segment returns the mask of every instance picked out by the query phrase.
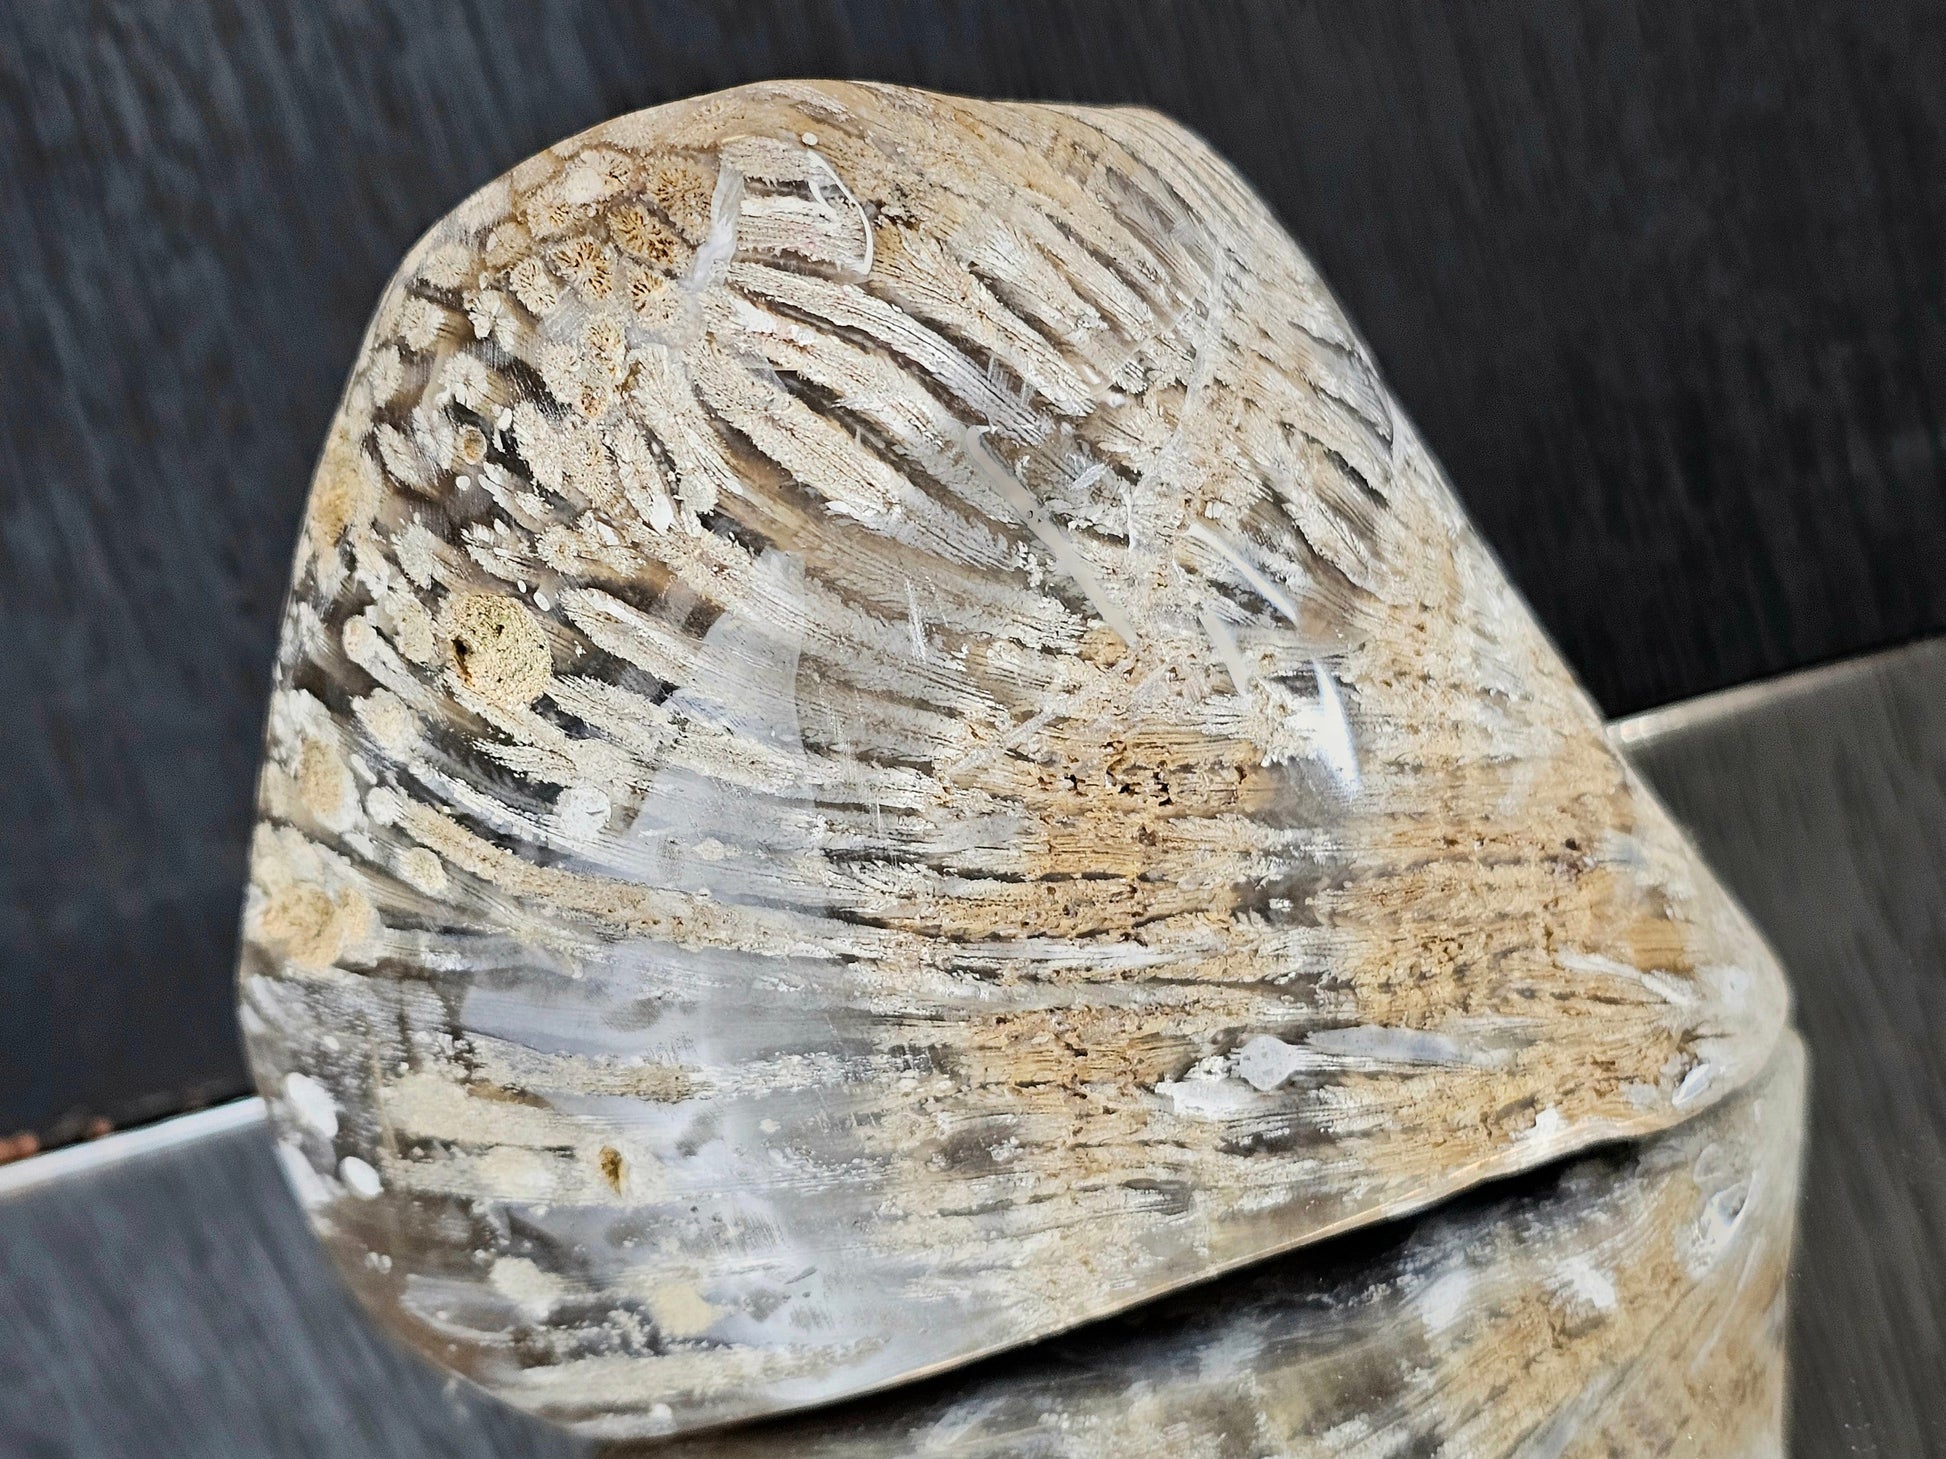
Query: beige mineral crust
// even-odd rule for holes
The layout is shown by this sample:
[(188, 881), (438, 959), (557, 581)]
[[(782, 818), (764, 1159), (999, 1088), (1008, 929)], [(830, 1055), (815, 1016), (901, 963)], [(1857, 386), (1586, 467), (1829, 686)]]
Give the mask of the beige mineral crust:
[[(369, 1306), (421, 1350), (523, 1407), (603, 1435), (657, 1434), (819, 1403), (953, 1366), (1592, 1145), (1674, 1127), (1749, 1084), (1777, 1049), (1787, 999), (1773, 958), (1658, 805), (1605, 746), (1598, 717), (1493, 561), (1312, 267), (1233, 172), (1182, 129), (1146, 111), (978, 103), (882, 86), (775, 82), (625, 116), (548, 150), (464, 202), (413, 250), (381, 301), (318, 466), (277, 666), (240, 977), (244, 1027), (298, 1193)], [(333, 1115), (329, 1134), (289, 1106), (286, 1074), (309, 1080)]]

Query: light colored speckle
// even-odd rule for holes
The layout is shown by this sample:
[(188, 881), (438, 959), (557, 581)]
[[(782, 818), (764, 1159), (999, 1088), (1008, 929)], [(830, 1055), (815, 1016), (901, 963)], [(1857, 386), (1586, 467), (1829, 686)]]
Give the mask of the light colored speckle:
[(369, 732), (380, 748), (396, 757), (402, 757), (414, 747), (418, 737), (415, 718), (400, 699), (390, 691), (382, 688), (353, 702), (353, 711), (358, 720)]
[(679, 1281), (662, 1284), (650, 1293), (648, 1302), (657, 1325), (664, 1333), (679, 1339), (700, 1336), (705, 1333), (721, 1314), (718, 1308), (706, 1301), (693, 1284)]
[(435, 852), (423, 847), (412, 847), (401, 852), (399, 858), (399, 872), (402, 878), (415, 888), (429, 895), (437, 895), (445, 891), (448, 885), (448, 877), (443, 863)]
[(357, 1156), (347, 1156), (339, 1164), (339, 1175), (344, 1184), (356, 1196), (366, 1201), (375, 1198), (383, 1191), (383, 1183), (376, 1169), (365, 1160)]
[(1566, 1122), (1558, 1108), (1548, 1105), (1539, 1111), (1530, 1127), (1521, 1133), (1520, 1137), (1523, 1141), (1538, 1144), (1545, 1144), (1557, 1138), (1566, 1128)]
[(1276, 1088), (1304, 1065), (1303, 1055), (1298, 1049), (1272, 1036), (1258, 1035), (1245, 1043), (1234, 1056), (1234, 1065), (1237, 1075), (1257, 1090), (1267, 1092)]
[(394, 553), (401, 569), (415, 585), (425, 589), (432, 584), (438, 563), (438, 540), (421, 521), (414, 519), (393, 541)]
[(556, 825), (564, 836), (577, 841), (595, 837), (606, 825), (612, 809), (609, 795), (599, 787), (578, 783), (564, 788), (557, 801), (555, 811)]
[(494, 1260), (487, 1280), (494, 1291), (515, 1304), (525, 1317), (536, 1321), (544, 1319), (565, 1293), (565, 1285), (560, 1278), (541, 1269), (533, 1260), (523, 1257), (504, 1256)]
[(465, 686), (495, 705), (524, 707), (546, 690), (552, 675), (552, 661), (546, 638), (528, 609), (515, 598), (498, 593), (464, 592), (449, 599), (439, 618), (454, 673)]
[(1563, 1293), (1603, 1313), (1613, 1312), (1619, 1303), (1616, 1288), (1611, 1275), (1597, 1267), (1586, 1254), (1578, 1254), (1561, 1263), (1556, 1275)]
[(270, 888), (256, 923), (263, 938), (281, 948), (296, 964), (316, 968), (328, 967), (338, 960), (341, 954), (368, 935), (376, 919), (372, 903), (357, 887), (346, 887), (333, 894), (318, 886), (295, 882), (287, 882)]
[(317, 1080), (300, 1071), (285, 1075), (282, 1087), (286, 1102), (302, 1124), (323, 1138), (335, 1138), (339, 1128), (337, 1109), (332, 1096)]
[(1474, 1276), (1467, 1266), (1461, 1265), (1442, 1274), (1429, 1285), (1419, 1298), (1419, 1312), (1429, 1332), (1438, 1336), (1451, 1328), (1464, 1314), (1474, 1286)]
[(1679, 1084), (1672, 1098), (1675, 1107), (1684, 1108), (1698, 1100), (1708, 1092), (1715, 1075), (1715, 1067), (1706, 1062), (1697, 1065), (1688, 1071)]
[(321, 740), (306, 741), (299, 758), (296, 777), (300, 795), (307, 810), (328, 830), (342, 832), (352, 824), (358, 811), (357, 795), (351, 774), (336, 747)]

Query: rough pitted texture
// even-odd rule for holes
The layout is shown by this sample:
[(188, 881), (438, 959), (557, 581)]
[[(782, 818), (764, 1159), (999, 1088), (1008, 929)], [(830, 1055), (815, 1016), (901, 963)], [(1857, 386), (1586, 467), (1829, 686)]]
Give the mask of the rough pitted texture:
[(243, 964), (244, 1027), (301, 1195), (369, 1303), (410, 1340), (520, 1405), (604, 1434), (658, 1433), (857, 1393), (1073, 1325), (1206, 1275), (1611, 1138), (1665, 1129), (1750, 1081), (1775, 1048), (1786, 998), (1764, 946), (1603, 740), (1598, 719), (1472, 532), (1313, 270), (1236, 177), (1193, 138), (1151, 113), (971, 103), (880, 87), (774, 83), (634, 115), (562, 144), (467, 201), (413, 252), (382, 302), (315, 479), (273, 698)]

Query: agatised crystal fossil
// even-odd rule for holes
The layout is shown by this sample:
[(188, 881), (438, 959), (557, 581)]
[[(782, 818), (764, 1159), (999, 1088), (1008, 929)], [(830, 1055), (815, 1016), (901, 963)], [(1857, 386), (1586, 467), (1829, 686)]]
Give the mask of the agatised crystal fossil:
[(1672, 1127), (1747, 1085), (1774, 1056), (1787, 1003), (1772, 957), (1655, 803), (1606, 747), (1598, 718), (1483, 547), (1314, 271), (1244, 185), (1194, 137), (1144, 111), (973, 103), (894, 88), (816, 83), (755, 86), (618, 119), (548, 151), (466, 201), (413, 251), (381, 302), (316, 473), (278, 662), (241, 970), (244, 1027), (296, 1187), (364, 1300), (417, 1347), (524, 1408), (606, 1435), (657, 1434), (823, 1402), (949, 1367), (1594, 1144)]
[(878, 1397), (817, 1413), (656, 1446), (667, 1459), (1181, 1459), (1190, 1456), (1276, 1455), (1281, 1459), (1393, 1459), (1400, 1455), (1597, 1459), (1642, 1455), (1779, 1459), (1784, 1402), (1783, 1313), (1803, 1127), (1804, 1063), (1798, 1040), (1788, 1036), (1767, 1072), (1743, 1091), (1669, 1131), (1509, 1183), (1469, 1193), (1417, 1221), (1372, 1227), (1350, 1240), (1304, 1249), (1140, 1309), (1129, 1317)]

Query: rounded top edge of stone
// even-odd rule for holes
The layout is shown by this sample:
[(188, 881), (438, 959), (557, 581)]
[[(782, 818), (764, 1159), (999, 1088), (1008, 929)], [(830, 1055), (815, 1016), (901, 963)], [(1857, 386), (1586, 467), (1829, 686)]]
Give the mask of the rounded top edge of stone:
[(1041, 112), (1098, 127), (1102, 122), (1178, 146), (1247, 194), (1250, 188), (1204, 138), (1168, 113), (1142, 104), (987, 98), (895, 83), (806, 78), (755, 81), (659, 103), (604, 119), (539, 149), (465, 196), (425, 230), (403, 257), (391, 282), (394, 286), (421, 271), (430, 254), (462, 237), (482, 237), (511, 217), (518, 198), (549, 182), (591, 152), (611, 147), (653, 161), (659, 153), (670, 160), (716, 152), (724, 145), (748, 139), (795, 143), (809, 151), (898, 123), (985, 137), (997, 118)]

